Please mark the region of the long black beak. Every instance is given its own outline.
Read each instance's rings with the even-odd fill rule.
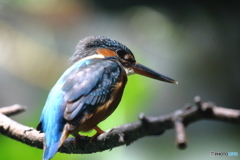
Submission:
[[[153,70],[143,65],[138,63],[133,63],[135,64],[131,64],[131,68],[133,69],[135,73],[151,78],[162,81],[170,83],[178,84],[178,82],[168,77],[156,72],[156,71]]]

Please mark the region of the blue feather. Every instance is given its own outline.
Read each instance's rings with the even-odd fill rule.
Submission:
[[[45,133],[45,150],[43,155],[43,159],[45,160],[49,160],[50,159],[55,155],[58,150],[60,140],[64,126],[66,122],[63,115],[66,104],[67,103],[64,98],[65,93],[62,89],[63,86],[66,80],[69,76],[70,75],[81,67],[87,65],[88,60],[83,60],[85,61],[80,61],[71,66],[69,69],[67,69],[54,86],[51,90],[49,94],[40,119],[40,130]]]

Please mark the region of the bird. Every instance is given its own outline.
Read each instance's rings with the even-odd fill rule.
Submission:
[[[104,132],[97,125],[111,115],[117,107],[121,100],[129,75],[137,74],[161,81],[177,84],[178,82],[151,69],[137,62],[132,52],[124,45],[117,41],[104,36],[89,36],[79,41],[77,45],[74,53],[70,59],[71,66],[65,71],[50,91],[44,107],[41,114],[40,121],[36,129],[42,133],[45,133],[44,140],[44,147],[43,160],[47,160],[51,159],[62,145],[69,135],[73,135],[76,141],[81,136],[78,132],[85,132],[95,129],[96,133],[91,139],[96,137]]]

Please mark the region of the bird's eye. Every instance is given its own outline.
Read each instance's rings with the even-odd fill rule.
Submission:
[[[126,61],[133,63],[135,62],[135,59],[132,54],[128,53],[127,54],[124,50],[118,49],[117,48],[116,52],[120,58]]]
[[[120,58],[125,59],[126,52],[124,50],[118,49],[117,48],[116,52]]]

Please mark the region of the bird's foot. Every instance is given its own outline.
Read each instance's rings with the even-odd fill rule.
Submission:
[[[97,131],[97,133],[93,136],[90,138],[90,143],[92,143],[92,141],[96,139],[100,134],[105,133],[104,131],[97,126],[96,125],[93,129]]]
[[[73,133],[75,134],[71,134],[76,138],[74,140],[74,144],[75,148],[78,142],[82,137],[87,137],[82,135],[81,135],[77,133]]]

